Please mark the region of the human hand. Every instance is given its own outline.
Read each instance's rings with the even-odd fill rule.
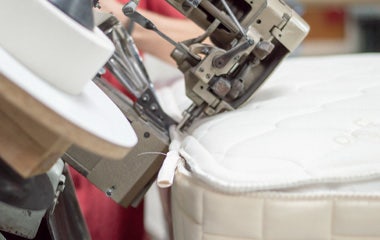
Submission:
[[[100,8],[101,11],[114,14],[114,15],[118,16],[119,13],[121,13],[122,4],[119,1],[115,0],[99,0],[99,4]]]
[[[117,19],[125,25],[129,24],[128,23],[128,18],[125,17],[122,11],[122,9],[123,5],[117,0],[99,0],[100,11],[113,14]]]

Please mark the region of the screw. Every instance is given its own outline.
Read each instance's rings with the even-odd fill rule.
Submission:
[[[150,96],[148,94],[144,94],[142,97],[142,99],[144,102],[148,102],[150,100]]]
[[[106,190],[106,195],[107,197],[111,197],[113,193],[114,189],[115,191],[115,186],[113,186],[109,188]]]
[[[152,111],[156,111],[158,108],[159,107],[155,104],[152,104],[150,107],[151,112]]]
[[[144,138],[149,138],[150,137],[150,133],[149,132],[145,132],[144,134]]]

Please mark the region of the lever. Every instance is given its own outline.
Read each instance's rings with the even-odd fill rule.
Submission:
[[[125,15],[127,15],[131,14],[136,11],[138,5],[140,1],[141,0],[132,0],[130,1],[123,6],[122,10]]]
[[[213,66],[217,68],[221,68],[225,67],[230,60],[237,54],[245,50],[254,44],[254,40],[248,38],[247,40],[231,49],[222,55],[215,57],[212,62]]]
[[[178,48],[179,44],[162,32],[160,31],[154,23],[136,11],[130,11],[130,9],[129,8],[125,8],[126,4],[123,8],[123,13],[127,16],[133,21],[137,23],[141,26],[146,29],[151,30],[155,32],[161,36],[163,38],[174,46]]]
[[[193,62],[197,62],[199,61],[199,57],[190,52],[183,44],[175,42],[175,41],[165,34],[159,30],[155,24],[151,21],[136,11],[128,11],[131,10],[123,7],[123,13],[133,21],[135,22],[144,28],[155,32],[164,39],[171,44],[177,49],[181,50],[189,56],[193,61]]]

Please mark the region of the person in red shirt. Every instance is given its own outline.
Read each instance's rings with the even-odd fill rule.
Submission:
[[[179,12],[164,0],[141,0],[139,3],[139,7],[138,11],[153,22],[157,26],[159,30],[163,32],[176,41],[181,41],[196,37],[204,32],[194,23],[191,20],[187,19]],[[142,52],[148,53],[170,64],[174,64],[174,60],[171,59],[170,54],[173,49],[172,45],[163,39],[155,32],[144,29],[136,23],[132,35],[137,46]],[[124,3],[128,2],[128,0],[100,0],[100,5],[102,10],[113,13],[121,22],[128,26],[129,19],[122,13],[121,9]]]
[[[143,215],[143,202],[136,208],[124,208],[120,206],[95,187],[89,181],[74,170],[71,171],[76,190],[78,200],[92,239],[95,240],[147,240],[149,237],[144,228]],[[194,23],[184,17],[167,3],[163,0],[141,0],[139,4],[139,12],[154,22],[160,30],[167,34],[176,41],[180,41],[189,38],[200,35],[201,31]],[[174,61],[170,57],[170,53],[174,47],[168,43],[152,31],[146,30],[136,24],[135,25],[132,35],[137,46],[142,51],[157,57],[169,63],[174,64]],[[129,20],[122,12],[122,6],[129,0],[99,0],[102,11],[113,13],[123,24],[127,25]],[[116,86],[117,82],[110,80]]]

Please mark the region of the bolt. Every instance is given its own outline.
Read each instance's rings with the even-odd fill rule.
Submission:
[[[111,189],[107,189],[106,194],[108,197],[111,197],[112,193],[112,190]]]
[[[109,188],[106,190],[106,195],[107,197],[111,197],[113,193],[114,189],[115,191],[115,186],[113,186]]]
[[[158,108],[157,104],[152,104],[150,107],[151,112],[152,111],[156,111]]]
[[[142,99],[145,103],[146,102],[150,100],[150,96],[148,94],[144,94],[142,97]]]
[[[149,132],[145,132],[144,134],[144,138],[149,138],[150,137],[150,133]]]

